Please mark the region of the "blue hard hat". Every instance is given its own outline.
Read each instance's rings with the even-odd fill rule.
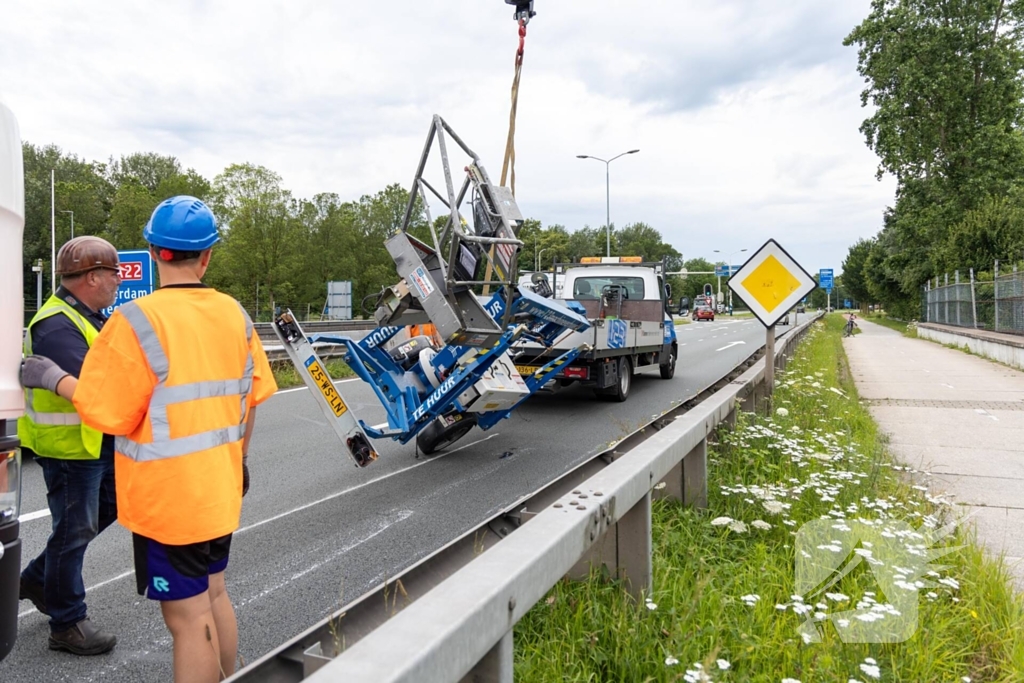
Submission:
[[[180,251],[203,251],[220,240],[214,215],[207,205],[197,198],[185,195],[181,195],[163,201],[155,209],[143,232],[144,239],[153,246]]]

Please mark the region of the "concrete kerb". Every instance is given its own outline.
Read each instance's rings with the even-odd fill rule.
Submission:
[[[738,378],[586,481],[416,601],[312,675],[308,681],[407,681],[444,682],[462,680],[512,681],[511,628],[562,577],[580,569],[583,558],[609,565],[612,574],[624,580],[633,596],[641,597],[651,586],[651,541],[650,504],[655,484],[666,481],[666,493],[691,504],[707,505],[706,455],[707,436],[720,424],[734,420],[739,401],[765,377],[763,359]],[[817,318],[813,318],[780,340],[780,356]]]
[[[958,348],[965,348],[973,354],[993,360],[1024,371],[1024,337],[965,328],[960,328],[932,323],[919,323],[917,327],[918,337],[942,344],[952,345]]]

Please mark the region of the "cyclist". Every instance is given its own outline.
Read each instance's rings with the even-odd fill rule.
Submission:
[[[853,336],[853,330],[857,326],[855,322],[856,317],[854,313],[850,313],[847,319],[844,335],[848,337]]]

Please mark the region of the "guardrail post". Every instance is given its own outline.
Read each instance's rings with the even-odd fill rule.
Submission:
[[[461,679],[460,683],[513,683],[513,633],[510,629],[476,666]]]
[[[671,469],[662,481],[665,485],[662,489],[654,491],[654,498],[674,500],[683,504],[703,508],[707,506],[706,444],[706,438],[683,457],[684,458]],[[731,425],[735,426],[736,408],[730,413]]]
[[[631,595],[638,599],[644,594],[649,592],[652,582],[652,549],[651,492],[649,491],[617,522],[618,558],[618,575],[626,584]]]
[[[686,505],[702,508],[707,508],[707,439],[705,438],[687,454],[681,462],[682,468],[683,489],[682,502]]]

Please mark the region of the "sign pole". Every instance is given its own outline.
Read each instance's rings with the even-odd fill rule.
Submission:
[[[773,324],[766,328],[765,376],[766,390],[766,394],[769,399],[773,395],[775,363],[775,325]]]

